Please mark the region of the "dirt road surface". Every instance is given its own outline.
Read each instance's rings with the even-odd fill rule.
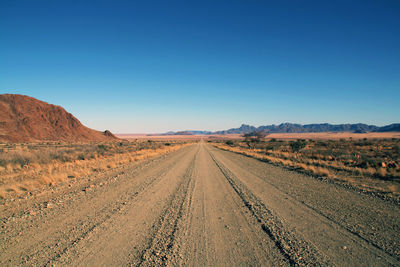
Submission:
[[[201,142],[164,156],[138,163],[121,172],[80,183],[71,184],[48,194],[8,203],[1,208],[0,266],[30,265],[81,266],[118,265],[151,266],[157,265],[182,266],[242,266],[343,265],[400,266],[400,207],[395,204],[333,184],[236,154],[215,148],[208,144]]]

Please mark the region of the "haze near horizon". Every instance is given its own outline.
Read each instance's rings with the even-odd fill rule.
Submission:
[[[221,130],[237,127],[244,123],[256,126],[289,122],[304,124],[311,123],[360,123],[383,125],[398,122],[400,92],[400,3],[396,1],[265,1],[203,1],[199,2],[167,1],[138,2],[134,1],[87,1],[81,2],[59,1],[0,1],[0,93],[24,94],[62,107],[76,116],[86,126],[100,130],[110,129],[113,133],[154,133],[185,130]]]

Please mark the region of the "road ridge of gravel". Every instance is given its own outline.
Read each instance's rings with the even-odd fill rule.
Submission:
[[[332,265],[328,258],[307,241],[299,237],[292,234],[284,225],[279,218],[272,211],[268,209],[264,203],[260,200],[242,183],[235,176],[231,171],[224,166],[209,152],[211,157],[240,198],[251,213],[258,221],[263,231],[274,241],[276,246],[281,253],[288,261],[290,265],[294,266],[298,265],[302,266],[313,265]]]
[[[184,175],[182,180],[170,198],[165,206],[166,207],[159,219],[153,226],[155,230],[153,235],[150,240],[149,245],[143,252],[139,266],[165,266],[169,264],[174,257],[177,257],[174,252],[176,234],[180,223],[182,220],[185,209],[185,204],[190,199],[193,192],[194,181],[193,176],[194,165],[199,151],[197,151],[189,165]]]
[[[193,162],[193,168],[190,173],[191,177],[190,176],[191,180],[188,186],[187,193],[181,208],[179,222],[177,225],[174,242],[172,247],[172,251],[170,253],[172,257],[170,259],[168,263],[174,266],[182,265],[181,262],[182,258],[181,249],[182,249],[181,245],[185,238],[185,234],[188,230],[189,224],[185,223],[189,221],[188,219],[190,215],[190,208],[192,204],[194,193],[195,183],[195,179],[196,179],[194,170],[195,166],[195,159]],[[198,152],[196,158],[196,160],[198,156]]]

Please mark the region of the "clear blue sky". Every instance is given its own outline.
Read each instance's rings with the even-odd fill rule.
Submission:
[[[400,0],[328,1],[153,1],[32,1],[0,0],[0,93],[14,93],[25,94],[64,107],[89,127],[101,130],[108,129],[117,133],[143,133],[190,129],[219,130],[238,126],[242,123],[256,125],[277,124],[283,122],[308,123],[352,123],[359,122],[382,125],[400,121]]]

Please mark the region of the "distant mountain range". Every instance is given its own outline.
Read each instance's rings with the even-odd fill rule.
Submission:
[[[220,134],[241,134],[250,133],[255,131],[273,133],[297,133],[320,132],[353,132],[357,133],[372,132],[400,132],[400,123],[391,124],[386,126],[379,127],[374,125],[369,125],[360,123],[356,124],[339,124],[335,125],[326,123],[318,124],[308,124],[304,125],[291,123],[284,123],[277,125],[273,125],[261,126],[257,127],[249,125],[243,124],[238,128],[231,128],[231,129],[213,132],[207,131],[191,131],[169,132],[164,135],[182,135],[180,134],[190,135],[201,134],[199,135]]]

